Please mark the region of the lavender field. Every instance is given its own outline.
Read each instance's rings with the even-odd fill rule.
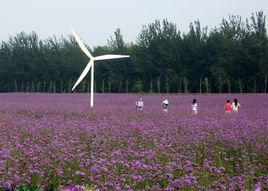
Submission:
[[[263,94],[255,95],[251,94],[245,95],[234,94],[218,95],[144,95],[145,109],[141,112],[136,112],[134,105],[138,95],[110,94],[96,94],[95,109],[89,109],[89,94],[13,94],[0,94],[0,189],[41,190],[154,190],[264,190],[268,188],[268,95]],[[237,114],[225,114],[223,106],[227,98],[232,100],[237,97],[242,106]],[[199,110],[198,115],[191,115],[191,102],[193,98],[197,99]],[[170,103],[169,112],[161,112],[161,102],[166,97]]]

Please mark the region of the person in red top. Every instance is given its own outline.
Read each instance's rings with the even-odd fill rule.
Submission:
[[[225,105],[225,109],[226,113],[231,113],[232,107],[230,103],[230,99],[229,101],[228,99]]]

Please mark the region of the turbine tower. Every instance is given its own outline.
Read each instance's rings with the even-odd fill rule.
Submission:
[[[103,60],[115,59],[131,57],[128,55],[118,55],[110,54],[93,57],[84,44],[80,39],[76,33],[72,30],[71,30],[78,44],[82,50],[90,59],[90,60],[80,76],[73,87],[72,90],[73,91],[76,87],[83,79],[89,71],[91,67],[91,87],[90,106],[93,107],[94,95],[94,61]]]

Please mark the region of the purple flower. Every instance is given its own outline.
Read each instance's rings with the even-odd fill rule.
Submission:
[[[266,177],[260,173],[265,167],[265,155],[268,151],[266,145],[268,134],[268,114],[266,104],[268,98],[266,94],[254,95],[249,94],[241,96],[236,94],[220,95],[194,95],[199,101],[199,113],[194,117],[187,112],[193,95],[167,95],[171,103],[169,113],[163,114],[158,104],[162,95],[145,95],[146,109],[141,113],[135,112],[130,104],[136,99],[136,95],[100,94],[96,96],[96,106],[93,110],[88,107],[88,94],[11,94],[2,93],[0,97],[0,188],[13,190],[22,185],[31,185],[35,180],[39,185],[41,189],[47,188],[52,181],[58,183],[57,187],[72,190],[87,189],[98,190],[129,190],[138,188],[148,190],[181,190],[185,188],[192,190],[213,190],[217,189],[224,190],[228,189],[233,190],[241,189],[257,190],[267,185]],[[238,97],[243,107],[238,115],[223,115],[222,101],[231,97]],[[259,182],[254,186],[248,185],[248,177]]]

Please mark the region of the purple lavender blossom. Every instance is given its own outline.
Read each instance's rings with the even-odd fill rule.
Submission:
[[[159,104],[163,97],[159,95],[143,95],[146,108],[141,112],[136,112],[133,108],[133,103],[136,99],[137,95],[97,94],[94,109],[89,108],[89,94],[11,94],[0,94],[0,189],[11,189],[36,187],[45,190],[52,185],[59,190],[185,190],[263,190],[268,188],[267,163],[268,157],[268,109],[267,105],[268,95],[264,94],[255,95],[251,94],[243,95],[234,94],[222,95],[165,95],[171,103],[168,113],[163,113]],[[226,99],[231,99],[237,97],[242,107],[237,115],[225,115],[223,105]],[[197,115],[191,115],[190,103],[194,96],[199,100],[199,111]]]

